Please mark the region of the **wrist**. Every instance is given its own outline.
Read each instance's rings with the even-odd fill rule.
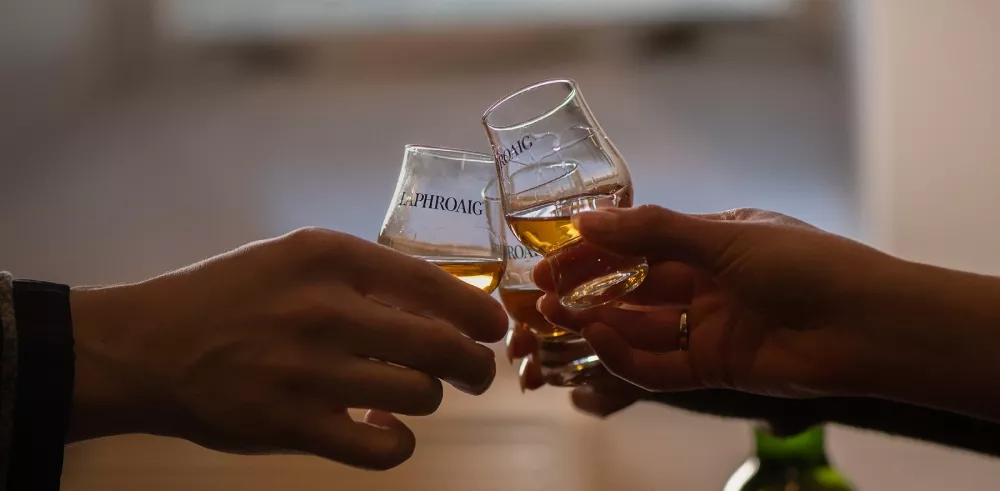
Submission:
[[[896,259],[888,285],[894,286],[883,292],[884,301],[872,303],[875,323],[865,327],[871,332],[864,338],[869,342],[867,371],[874,376],[869,378],[868,395],[955,411],[995,419],[1000,418],[1000,398],[990,389],[1000,377],[1000,366],[996,362],[995,348],[1000,341],[1000,278],[957,271]]]
[[[122,434],[155,432],[153,399],[145,388],[141,350],[136,341],[135,307],[129,299],[128,291],[130,287],[110,287],[106,288],[74,288],[70,296],[76,358],[73,402],[68,441],[75,441]]]

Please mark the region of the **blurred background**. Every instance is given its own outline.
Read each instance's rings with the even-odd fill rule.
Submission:
[[[479,118],[494,99],[548,77],[575,77],[600,121],[633,168],[638,203],[655,203],[694,213],[746,205],[774,209],[907,257],[987,273],[1000,273],[1000,195],[993,190],[1000,177],[1000,73],[1000,2],[920,0],[506,0],[10,0],[0,6],[0,266],[18,276],[78,284],[138,280],[252,241],[308,225],[331,227],[374,240],[392,193],[405,143],[488,149]],[[66,490],[304,490],[323,489],[502,490],[719,489],[750,451],[750,424],[640,405],[603,422],[586,418],[572,410],[567,393],[553,388],[522,396],[514,368],[502,364],[495,388],[479,399],[449,391],[439,415],[412,421],[420,446],[411,462],[389,473],[365,473],[307,457],[239,457],[217,454],[179,441],[136,436],[87,443],[69,448],[63,481]],[[1000,462],[968,453],[836,427],[829,430],[830,456],[859,489],[984,489],[1000,481]]]

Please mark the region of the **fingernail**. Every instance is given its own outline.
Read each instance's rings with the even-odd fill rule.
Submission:
[[[463,392],[468,394],[477,396],[482,394],[490,388],[496,377],[496,362],[494,358],[489,365],[489,375],[483,380],[474,382],[470,381],[449,379],[449,383],[450,383]]]
[[[497,366],[494,358],[493,362],[490,365],[490,376],[484,385],[482,385],[478,388],[480,389],[478,393],[481,394],[488,390],[494,381],[496,376],[497,370]]]
[[[615,214],[605,211],[590,211],[572,215],[572,224],[579,230],[587,229],[592,231],[605,232],[612,232],[617,228],[618,218]]]
[[[364,421],[375,426],[386,427],[392,426],[397,420],[392,414],[374,410],[370,410],[365,414]]]
[[[526,391],[526,386],[527,382],[526,378],[526,372],[529,365],[529,358],[524,358],[521,363],[518,370],[518,376],[519,386],[523,395]]]
[[[504,354],[510,365],[513,365],[514,357],[511,351],[513,343],[515,328],[509,329],[504,341],[505,347]]]

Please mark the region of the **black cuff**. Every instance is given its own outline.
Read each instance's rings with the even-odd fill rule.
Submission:
[[[72,401],[74,373],[73,333],[69,299],[70,289],[64,285],[30,281],[15,281],[13,287],[14,310],[17,328],[17,374],[13,437],[10,464],[6,491],[47,491],[59,489],[65,443]]]
[[[847,425],[857,428],[873,430],[892,435],[907,437],[990,455],[995,457],[1000,456],[1000,424],[961,414],[902,403],[868,398],[833,398],[822,401],[818,406],[828,421]]]
[[[757,395],[728,390],[703,389],[687,392],[649,394],[646,399],[687,410],[710,415],[762,421],[769,423],[771,430],[780,435],[794,435],[816,424],[832,423],[940,444],[994,456],[1000,456],[1000,424],[946,411],[871,398],[837,398],[789,399]]]
[[[820,399],[790,399],[765,396],[724,389],[700,389],[695,391],[650,394],[645,399],[655,401],[690,411],[721,417],[755,420],[768,424],[770,430],[780,436],[798,434],[812,426],[826,422],[821,412]]]

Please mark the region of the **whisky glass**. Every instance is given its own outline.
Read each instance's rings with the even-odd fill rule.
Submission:
[[[594,376],[605,372],[603,365],[583,338],[576,334],[552,324],[543,317],[536,307],[536,303],[543,293],[532,281],[532,269],[543,256],[520,243],[509,228],[505,226],[507,254],[506,268],[497,291],[502,304],[507,312],[511,323],[510,329],[516,329],[521,326],[527,327],[539,340],[539,350],[536,354],[543,378],[547,384],[560,387],[579,386]],[[502,204],[499,197],[487,194],[485,201],[485,207],[498,209],[497,214],[502,214]],[[493,185],[488,189],[498,189]]]
[[[633,203],[633,186],[626,162],[599,125],[575,81],[562,79],[541,82],[521,89],[501,99],[485,112],[483,121],[494,155],[504,211],[509,226],[520,243],[533,251],[543,255],[550,261],[560,304],[569,309],[583,309],[606,304],[632,291],[642,283],[649,271],[645,258],[619,256],[599,249],[585,242],[571,222],[572,215],[585,211],[617,207],[631,207]]]
[[[484,194],[496,195],[498,190],[488,190],[489,186],[497,187],[496,170],[492,156],[458,149],[407,145],[396,187],[378,237],[378,243],[398,251],[433,263],[464,282],[491,294],[500,283],[505,267],[505,223],[502,211],[484,206]]]

